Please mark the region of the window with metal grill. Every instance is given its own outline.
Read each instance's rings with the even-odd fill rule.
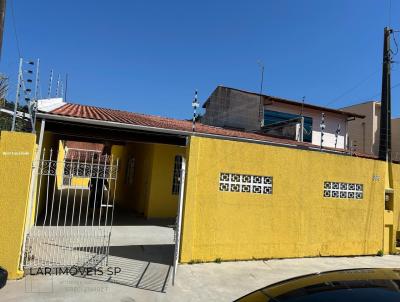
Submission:
[[[178,195],[180,191],[181,179],[182,160],[182,157],[178,155],[176,157],[175,155],[173,174],[172,193],[174,195]]]

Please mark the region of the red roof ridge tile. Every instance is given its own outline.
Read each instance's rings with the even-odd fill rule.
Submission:
[[[75,106],[84,107],[85,109],[90,108],[97,110],[105,110],[115,112],[132,115],[136,115],[142,117],[155,118],[175,122],[181,122],[190,125],[192,124],[192,121],[187,120],[161,116],[159,115],[142,113],[126,111],[126,110],[108,108],[91,105],[87,105],[72,103],[67,103],[63,105],[49,112],[49,113],[54,114],[61,115],[76,116],[74,115],[64,114],[60,114],[62,110],[70,107],[71,106]],[[234,132],[247,133],[251,133],[256,135],[260,135],[268,137],[269,136],[256,133],[241,131],[242,130],[227,129],[222,127],[211,125],[204,124],[200,122],[196,122],[196,126],[201,126],[212,129],[218,129],[226,131]],[[93,117],[88,119],[94,119]],[[103,118],[99,120],[104,120]]]
[[[119,109],[110,108],[97,106],[93,105],[89,105],[74,103],[69,102],[51,111],[50,113],[54,113],[59,110],[65,107],[70,105],[75,106],[85,107],[97,109],[101,110],[105,110],[123,113],[126,114],[138,115],[139,116],[154,118],[158,118],[167,120],[180,121],[189,122],[189,121],[181,119],[172,118],[159,115],[135,112]]]

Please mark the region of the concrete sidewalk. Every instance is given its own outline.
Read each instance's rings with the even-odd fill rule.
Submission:
[[[164,293],[124,286],[107,282],[68,276],[45,277],[41,276],[29,276],[22,280],[8,282],[5,288],[0,291],[0,301],[119,301],[123,302],[142,301],[231,301],[261,287],[289,278],[309,273],[350,268],[375,268],[379,267],[400,268],[400,256],[389,255],[382,257],[339,257],[286,259],[282,260],[228,262],[219,264],[215,263],[187,265],[179,265],[176,286],[171,286],[171,277],[169,279]],[[45,292],[39,293],[40,290]]]

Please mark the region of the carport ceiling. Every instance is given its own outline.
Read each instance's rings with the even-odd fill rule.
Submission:
[[[186,136],[184,135],[161,133],[153,131],[145,131],[129,129],[124,129],[116,127],[105,127],[94,125],[89,125],[81,123],[77,123],[53,120],[46,119],[45,130],[61,136],[62,139],[75,140],[80,140],[96,142],[101,141],[111,141],[117,143],[135,142],[167,144],[185,146],[186,144]]]

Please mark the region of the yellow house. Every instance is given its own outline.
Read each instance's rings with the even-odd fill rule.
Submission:
[[[375,255],[380,252],[393,254],[396,250],[396,236],[399,226],[399,196],[400,166],[365,156],[355,156],[344,150],[319,148],[310,144],[270,137],[265,135],[213,127],[197,123],[193,132],[191,122],[88,106],[60,102],[38,113],[37,143],[40,157],[49,158],[49,150],[57,150],[53,173],[54,179],[46,182],[46,178],[33,179],[33,206],[28,215],[45,216],[46,208],[50,213],[65,196],[70,204],[79,204],[79,200],[91,201],[91,194],[102,195],[102,206],[107,209],[104,201],[112,199],[114,205],[133,217],[177,219],[177,259],[182,263],[197,261],[238,260],[295,257],[365,255]],[[97,164],[97,178],[101,178],[100,190],[93,190],[94,174],[87,171],[88,164],[96,152],[109,159],[89,165],[93,169]],[[68,155],[72,148],[69,142],[78,142],[86,146],[77,149],[79,161]],[[39,165],[37,174],[47,177],[52,167],[44,168]],[[0,142],[2,150],[7,148],[7,142],[2,138]],[[95,144],[108,147],[101,150],[94,148]],[[68,170],[64,165],[69,161],[74,163]],[[67,223],[74,215],[65,214]],[[186,173],[180,173],[186,162]],[[81,195],[74,193],[78,187]]]
[[[351,156],[344,151],[315,149],[312,145],[279,139],[253,133],[230,130],[198,124],[192,133],[190,122],[79,105],[63,104],[56,109],[39,115],[46,123],[46,129],[55,134],[60,124],[68,124],[71,135],[78,132],[93,138],[93,129],[102,129],[101,139],[112,144],[111,153],[120,158],[119,183],[116,194],[116,202],[148,217],[176,217],[178,197],[172,193],[175,156],[185,157],[188,164],[185,191],[180,260],[185,263],[193,260],[212,261],[218,258],[229,260],[238,259],[273,258],[330,255],[352,255],[375,254],[380,250],[390,253],[394,251],[398,219],[397,185],[398,165],[394,164],[390,166],[373,158]],[[129,162],[133,158],[135,169],[131,185],[126,178]],[[252,181],[267,181],[271,183],[258,185]],[[390,199],[392,203],[385,202],[385,196]]]

